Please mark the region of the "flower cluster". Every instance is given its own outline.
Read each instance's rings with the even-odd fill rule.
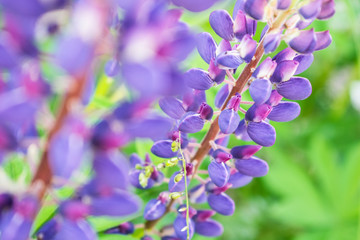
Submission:
[[[334,0],[293,1],[289,0],[237,0],[232,17],[226,10],[214,10],[208,19],[213,30],[222,40],[217,44],[210,33],[196,34],[180,19],[183,11],[175,6],[195,12],[203,11],[214,5],[219,0],[115,0],[44,1],[36,0],[0,0],[2,23],[0,43],[0,164],[4,165],[12,161],[13,156],[20,157],[30,173],[20,188],[0,185],[0,238],[4,240],[27,240],[30,236],[43,240],[81,239],[96,240],[99,234],[133,234],[136,229],[144,229],[141,239],[148,240],[159,234],[163,240],[191,239],[195,233],[211,238],[223,234],[223,225],[211,218],[216,214],[231,216],[235,210],[235,203],[225,191],[247,185],[253,178],[265,176],[269,169],[267,162],[253,155],[263,148],[275,144],[276,132],[270,121],[283,122],[294,120],[300,113],[299,103],[284,100],[303,100],[311,95],[311,85],[308,79],[298,76],[310,66],[314,59],[313,53],[330,45],[331,37],[328,31],[320,32],[306,28],[316,19],[328,19],[334,14]],[[144,191],[162,184],[167,184],[167,188],[144,204],[142,225],[133,221],[121,222],[111,228],[95,229],[88,220],[99,216],[136,218],[141,209],[141,199],[132,190]],[[100,85],[105,81],[110,82],[109,92],[116,94],[118,89],[123,90],[110,109],[92,109]],[[195,47],[208,66],[207,71],[197,68],[182,72],[182,63]],[[153,140],[153,145],[143,160],[136,152],[126,157],[124,148],[144,138]],[[38,213],[45,204],[56,204],[56,211],[37,229],[32,229]],[[176,218],[158,231],[152,231],[156,224],[170,211],[176,212]],[[249,144],[228,148],[229,137],[233,134]],[[219,88],[214,104],[207,101],[206,90]],[[272,57],[264,56],[277,50],[283,39],[289,46]],[[260,39],[256,41],[255,36],[259,22],[265,22]],[[200,132],[209,126],[201,143],[191,134]],[[0,171],[0,178],[8,178],[6,171]],[[62,190],[70,187],[72,193],[64,195]],[[240,65],[246,65],[236,80]],[[247,89],[252,99],[245,99]]]

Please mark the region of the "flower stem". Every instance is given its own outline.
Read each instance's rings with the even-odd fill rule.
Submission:
[[[187,177],[186,164],[186,160],[183,154],[181,147],[181,134],[179,131],[179,151],[183,160],[182,163],[183,163],[184,175],[185,190],[186,208],[186,217],[187,235],[187,240],[191,239],[190,238],[190,232],[189,219],[190,221],[189,214],[189,201],[188,192]]]

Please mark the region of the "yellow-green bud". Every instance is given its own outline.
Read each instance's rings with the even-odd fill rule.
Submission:
[[[178,159],[177,158],[173,158],[168,160],[165,162],[165,164],[167,167],[171,167],[177,165],[178,161]]]
[[[184,212],[188,209],[185,207],[181,208],[177,211],[182,212]]]
[[[179,149],[179,143],[177,141],[173,141],[171,145],[171,148],[173,152],[177,152]]]
[[[169,197],[169,198],[174,200],[179,198],[180,196],[181,198],[181,193],[177,192],[174,192],[170,194]]]
[[[150,177],[153,171],[153,167],[152,166],[149,166],[145,167],[145,175],[148,179]]]
[[[148,177],[146,177],[144,173],[141,172],[139,175],[139,181],[140,185],[144,188],[147,186],[148,182]]]
[[[174,179],[174,180],[176,183],[181,181],[183,177],[183,174],[180,173],[176,175]]]
[[[158,170],[159,169],[162,169],[166,167],[165,163],[161,163],[157,165]]]
[[[135,169],[139,170],[143,169],[142,165],[140,164],[136,164]]]

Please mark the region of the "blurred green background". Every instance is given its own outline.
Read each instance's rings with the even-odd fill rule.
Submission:
[[[360,26],[360,1],[356,0],[336,1],[336,14],[331,20],[322,22],[316,21],[312,26],[318,31],[329,29],[333,38],[333,44],[328,48],[315,54],[315,60],[312,66],[301,75],[312,81],[313,93],[309,98],[299,102],[303,111],[296,120],[286,123],[273,123],[277,131],[277,139],[275,145],[269,148],[263,148],[257,155],[269,162],[270,171],[267,176],[255,179],[248,185],[242,188],[228,191],[229,195],[236,201],[236,213],[230,217],[215,215],[215,219],[224,224],[225,233],[218,240],[280,240],[284,239],[305,240],[349,240],[360,239]],[[208,16],[212,10],[222,8],[232,11],[235,0],[226,0],[203,13],[185,13],[183,20],[187,22],[197,31],[208,31],[218,40],[208,23]],[[137,142],[126,149],[127,154],[137,151],[142,157],[150,148],[152,142]],[[106,105],[106,99],[97,98],[112,85],[100,79],[96,95],[92,104]],[[117,224],[127,219],[103,219],[91,221],[98,230]],[[190,59],[183,68],[197,67],[208,68],[195,51]],[[143,200],[154,198],[159,191],[166,190],[166,185],[146,191],[138,191]],[[56,206],[44,209],[38,218],[37,225],[44,221]],[[173,223],[174,215],[170,215],[161,221],[160,225]],[[131,237],[118,236],[104,236],[100,239],[135,239]],[[214,96],[219,86],[207,94],[208,102],[213,102]],[[241,145],[242,141],[232,138],[229,146]],[[202,240],[207,239],[196,235],[193,240]],[[200,137],[205,133],[206,129],[194,137]],[[134,222],[142,222],[140,215]]]

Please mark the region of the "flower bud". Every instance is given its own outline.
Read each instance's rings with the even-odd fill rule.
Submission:
[[[150,177],[153,172],[154,171],[153,166],[149,166],[145,167],[145,175],[148,179]]]
[[[214,151],[212,155],[216,161],[216,162],[220,163],[222,162],[226,162],[231,159],[232,159],[232,155],[230,153],[226,152],[225,151],[221,149],[218,149]]]
[[[166,167],[172,167],[176,165],[177,165],[178,161],[178,158],[174,158],[167,160],[165,163]]]
[[[180,197],[181,197],[182,194],[178,192],[172,192],[174,193],[170,193],[169,198],[170,199],[176,200],[177,199]]]
[[[241,95],[239,94],[237,94],[231,98],[228,104],[228,108],[234,110],[236,113],[238,110],[240,105],[241,99]]]
[[[179,145],[177,141],[173,141],[171,145],[171,149],[173,152],[177,152],[179,149]]]
[[[124,222],[115,227],[110,228],[106,230],[105,231],[106,234],[117,234],[128,235],[133,233],[134,231],[134,224],[130,222]]]
[[[209,105],[204,102],[205,103],[202,103],[198,112],[199,113],[201,118],[205,120],[211,120],[211,119],[213,115],[213,110]]]
[[[144,169],[142,168],[144,167],[140,164],[136,164],[135,167],[135,169],[140,170]]]
[[[139,175],[139,181],[140,185],[144,188],[147,186],[148,182],[148,177],[146,177],[146,176],[142,171]]]
[[[181,173],[179,174],[177,174],[174,179],[174,180],[176,183],[181,181],[183,177],[183,174]]]

